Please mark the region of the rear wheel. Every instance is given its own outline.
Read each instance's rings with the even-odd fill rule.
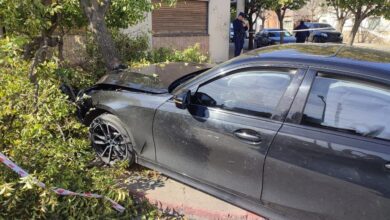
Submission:
[[[89,132],[91,144],[97,155],[103,162],[109,165],[115,164],[115,162],[120,161],[128,160],[131,165],[134,161],[134,157],[133,148],[132,142],[123,125],[119,118],[114,115],[105,113],[95,118],[90,125]]]

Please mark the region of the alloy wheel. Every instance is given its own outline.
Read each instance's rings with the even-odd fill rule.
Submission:
[[[117,161],[127,160],[130,154],[129,149],[131,143],[126,136],[119,131],[114,125],[104,120],[99,119],[93,121],[90,127],[90,137],[92,144],[92,146],[99,157],[103,162],[107,164],[112,165]]]

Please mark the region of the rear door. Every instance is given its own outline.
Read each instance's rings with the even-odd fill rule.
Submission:
[[[307,75],[296,97],[286,122],[280,130],[267,155],[264,172],[264,180],[262,200],[269,205],[293,214],[298,214],[302,218],[312,219],[316,217],[328,219],[389,219],[390,213],[390,106],[390,86],[383,81],[376,81],[364,80],[347,73],[320,71],[311,70]]]
[[[287,68],[242,68],[217,77],[201,84],[194,93],[191,105],[186,109],[178,109],[173,101],[168,101],[159,108],[156,114],[154,122],[154,133],[158,163],[169,169],[187,176],[193,179],[213,186],[233,194],[259,201],[261,192],[264,159],[269,146],[282,124],[282,119],[289,107],[305,72]]]

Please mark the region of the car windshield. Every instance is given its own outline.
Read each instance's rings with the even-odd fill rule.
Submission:
[[[282,33],[276,30],[274,31],[270,31],[268,32],[270,37],[280,37],[280,33]],[[289,31],[284,31],[284,36],[288,36],[286,37],[292,36],[291,33],[287,32]]]

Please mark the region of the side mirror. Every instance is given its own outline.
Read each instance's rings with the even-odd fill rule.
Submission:
[[[174,96],[173,99],[177,108],[184,109],[185,109],[189,106],[191,97],[191,91],[189,90],[184,90],[183,92],[179,94]]]

